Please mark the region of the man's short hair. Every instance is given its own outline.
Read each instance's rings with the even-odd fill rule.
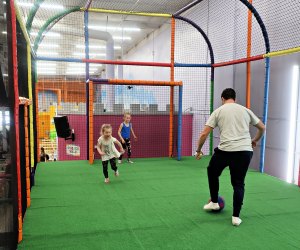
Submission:
[[[225,88],[227,89],[224,89],[221,95],[221,97],[222,97],[226,100],[232,99],[235,100],[236,98],[236,93],[234,89],[230,88]]]

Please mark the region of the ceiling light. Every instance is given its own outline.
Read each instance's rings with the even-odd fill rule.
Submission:
[[[48,4],[42,3],[41,5],[40,3],[40,8],[53,9],[59,9],[61,10],[65,8],[61,5],[55,4]],[[21,2],[16,3],[19,5],[17,6],[28,7],[33,7],[34,5],[33,3]]]
[[[37,64],[38,68],[40,66],[44,67],[47,66],[57,66],[57,64],[53,62],[38,62]]]
[[[61,35],[59,33],[53,32],[48,32],[44,35],[50,37],[58,37]],[[39,35],[38,34],[37,32],[30,32],[30,35],[35,36]]]
[[[113,39],[118,40],[131,40],[131,37],[121,36],[113,36]]]
[[[6,1],[3,1],[3,4],[6,5]]]
[[[43,43],[39,44],[39,47],[46,48],[56,48],[61,47],[57,44],[52,44]],[[34,46],[34,44],[31,44],[31,46]]]
[[[106,46],[102,45],[89,45],[89,49],[106,49]],[[85,45],[76,45],[76,48],[80,48],[85,49]],[[114,46],[114,49],[117,50],[121,49],[121,46]]]
[[[2,31],[2,34],[7,34],[7,31]]]
[[[89,25],[88,28],[93,30],[110,31],[121,31],[136,32],[140,32],[141,30],[140,28],[128,27],[117,27],[109,26]]]
[[[37,73],[40,74],[44,74],[48,73],[51,74],[56,73],[56,72],[55,68],[54,70],[37,70]]]
[[[46,51],[38,51],[37,54],[40,55],[58,55],[58,52]]]
[[[104,53],[89,53],[89,56],[102,56],[102,57],[107,55]],[[73,55],[76,56],[85,56],[85,53],[78,52],[74,52]]]
[[[82,75],[86,74],[85,70],[84,72],[71,71],[67,71],[66,74],[69,75]],[[90,71],[89,74],[96,73],[95,71]]]
[[[107,46],[101,45],[89,45],[89,49],[105,49],[106,47]],[[76,48],[85,48],[85,45],[76,45]]]

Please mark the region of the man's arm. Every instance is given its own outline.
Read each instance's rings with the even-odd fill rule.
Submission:
[[[260,121],[255,125],[254,126],[258,129],[256,134],[254,138],[252,140],[252,146],[254,149],[257,145],[257,142],[260,140],[264,133],[266,128],[265,129],[265,125]]]
[[[196,157],[197,160],[201,159],[202,153],[201,151],[202,147],[204,144],[208,136],[213,129],[212,127],[206,125],[203,130],[200,134],[198,142],[198,147],[196,151],[197,152]]]

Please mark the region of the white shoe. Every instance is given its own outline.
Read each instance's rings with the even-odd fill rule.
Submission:
[[[119,171],[117,171],[119,170],[115,171],[115,176],[117,176],[118,178],[119,174]]]
[[[236,217],[232,216],[232,225],[237,226],[239,226],[242,222],[242,220],[238,217]]]
[[[110,182],[109,178],[105,178],[104,182],[107,184]]]
[[[134,162],[129,159],[128,160],[128,163],[132,163]]]
[[[209,202],[208,204],[204,205],[203,209],[208,211],[215,210],[219,210],[220,208],[219,204],[217,203]]]
[[[118,160],[118,164],[121,164],[122,162],[122,160]]]

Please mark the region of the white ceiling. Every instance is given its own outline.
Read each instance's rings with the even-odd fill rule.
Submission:
[[[105,59],[105,41],[100,41],[92,37],[97,37],[97,33],[104,31],[108,32],[113,36],[115,45],[115,59],[121,58],[132,48],[164,24],[170,21],[170,18],[151,17],[128,15],[121,15],[102,13],[97,13],[89,12],[89,19],[90,49],[90,58],[99,59]],[[84,17],[83,12],[74,12],[66,16],[54,25],[52,29],[45,35],[41,43],[37,52],[38,56],[69,58],[84,58]],[[180,0],[176,1],[164,0],[103,0],[93,0],[90,8],[100,8],[113,10],[172,14],[193,1],[189,0]],[[36,13],[32,26],[32,30],[30,38],[33,45],[37,33],[49,18],[67,9],[78,6],[83,7],[90,1],[85,0],[45,0]],[[25,23],[26,23],[29,13],[32,7],[23,5],[32,5],[35,0],[18,0],[20,11]],[[63,74],[68,72],[70,68],[69,63],[52,63],[52,67],[56,67],[52,74]],[[39,72],[45,72],[50,71],[49,67],[45,66]],[[102,69],[98,67],[96,72]],[[39,65],[44,65],[47,63],[42,63]]]

